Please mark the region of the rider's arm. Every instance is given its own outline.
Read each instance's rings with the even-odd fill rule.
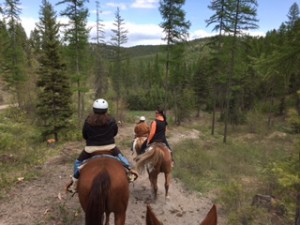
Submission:
[[[147,140],[147,144],[149,144],[153,138],[156,131],[156,121],[153,121],[150,126],[150,132]]]
[[[112,118],[110,126],[112,127],[113,131],[114,138],[118,133],[118,126],[115,119],[113,118]]]

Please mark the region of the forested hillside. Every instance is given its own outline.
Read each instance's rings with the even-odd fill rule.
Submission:
[[[65,8],[60,13],[68,18],[68,25],[62,26],[57,20],[56,6],[45,0],[41,1],[39,16],[40,20],[28,38],[20,22],[21,2],[17,0],[4,0],[0,7],[1,20],[0,25],[0,104],[17,104],[17,107],[1,118],[0,156],[15,148],[12,132],[19,133],[19,128],[5,124],[9,120],[31,125],[30,129],[22,124],[21,128],[30,132],[33,128],[35,136],[27,133],[23,139],[31,139],[30,146],[52,138],[62,142],[79,137],[72,131],[79,130],[83,120],[90,111],[92,103],[96,98],[106,98],[110,104],[110,112],[121,122],[128,120],[128,111],[154,111],[159,106],[164,108],[167,112],[170,125],[179,127],[185,122],[200,118],[204,112],[208,131],[212,135],[222,136],[221,144],[226,144],[231,135],[237,135],[240,128],[246,125],[251,127],[249,133],[256,133],[262,122],[268,130],[275,129],[275,121],[281,121],[280,131],[297,136],[300,132],[300,16],[298,4],[293,4],[287,14],[287,19],[276,29],[268,31],[264,37],[247,36],[246,31],[257,28],[256,9],[256,1],[212,1],[211,7],[213,16],[207,20],[207,24],[220,33],[213,37],[187,41],[189,22],[185,20],[184,13],[179,13],[176,21],[166,12],[172,12],[173,8],[168,9],[168,3],[160,8],[163,19],[162,27],[166,32],[166,44],[159,46],[137,46],[128,48],[122,47],[127,40],[127,33],[123,26],[124,22],[119,10],[116,11],[114,35],[110,43],[103,43],[100,28],[96,40],[91,41],[87,24],[88,11],[82,0],[60,2],[60,6]],[[288,199],[287,207],[293,210],[298,225],[300,220],[299,163],[297,144],[287,151],[283,162],[271,166],[268,171],[274,172],[279,181],[276,185],[291,193],[282,197]],[[270,190],[274,190],[270,181]],[[218,122],[220,129],[215,128]],[[286,221],[292,221],[290,216]]]

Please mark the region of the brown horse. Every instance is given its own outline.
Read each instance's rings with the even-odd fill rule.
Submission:
[[[148,149],[146,152],[140,155],[136,158],[137,163],[136,164],[136,169],[141,172],[144,170],[145,166],[147,167],[147,171],[149,176],[149,178],[153,191],[154,197],[156,200],[157,196],[157,189],[158,191],[157,181],[159,173],[164,173],[165,177],[165,197],[168,198],[168,195],[169,185],[171,181],[172,164],[172,160],[171,153],[167,146],[165,144],[161,143],[153,143]]]
[[[214,204],[210,210],[207,215],[200,224],[201,225],[217,225],[217,212],[216,207]],[[146,218],[146,225],[162,225],[162,224],[157,218],[151,208],[150,205],[147,205]]]
[[[133,153],[137,154],[135,155],[140,155],[141,153],[141,148],[144,142],[146,141],[147,137],[136,137],[133,142]]]
[[[106,157],[100,157],[89,160],[86,165],[84,165],[80,172],[80,177],[78,181],[78,192],[80,203],[85,213],[85,225],[102,225],[104,220],[104,213],[105,215],[105,225],[109,225],[109,219],[110,213],[114,213],[115,225],[125,225],[126,212],[129,198],[129,185],[125,170],[121,163],[117,159]]]

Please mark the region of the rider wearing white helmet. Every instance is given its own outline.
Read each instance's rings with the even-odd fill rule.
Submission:
[[[106,113],[108,109],[108,104],[106,100],[104,99],[98,99],[94,101],[93,105],[93,109],[94,113],[99,114]]]
[[[135,133],[134,139],[131,146],[131,151],[133,151],[134,146],[134,142],[136,138],[147,137],[149,133],[150,129],[148,125],[145,120],[146,120],[145,116],[141,116],[139,120],[139,121],[134,128],[134,135]]]
[[[139,121],[136,125],[134,129],[135,137],[147,137],[149,133],[150,130],[148,124],[144,121],[146,120],[145,116],[141,116]]]
[[[74,163],[74,173],[71,182],[67,186],[67,190],[71,192],[76,192],[77,185],[77,181],[79,177],[79,166],[86,160],[97,154],[107,154],[115,156],[123,165],[127,169],[137,178],[138,174],[132,170],[131,166],[128,161],[121,152],[118,147],[116,147],[114,138],[118,132],[118,127],[116,122],[114,118],[108,114],[108,102],[104,99],[96,99],[93,104],[93,112],[86,119],[83,126],[82,133],[83,137],[86,141],[86,146]]]

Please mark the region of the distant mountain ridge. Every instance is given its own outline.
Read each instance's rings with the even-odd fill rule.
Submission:
[[[130,58],[135,58],[152,57],[159,53],[162,53],[164,48],[167,45],[136,45],[138,46],[127,47],[123,47],[125,53],[129,55]],[[196,39],[187,42],[187,48],[192,50],[194,52],[196,51],[204,45],[210,39],[208,38],[199,38],[201,39]],[[109,45],[103,45],[101,48],[103,54],[105,58],[110,58],[110,56],[114,53],[112,53],[114,48],[116,48],[115,46]]]

